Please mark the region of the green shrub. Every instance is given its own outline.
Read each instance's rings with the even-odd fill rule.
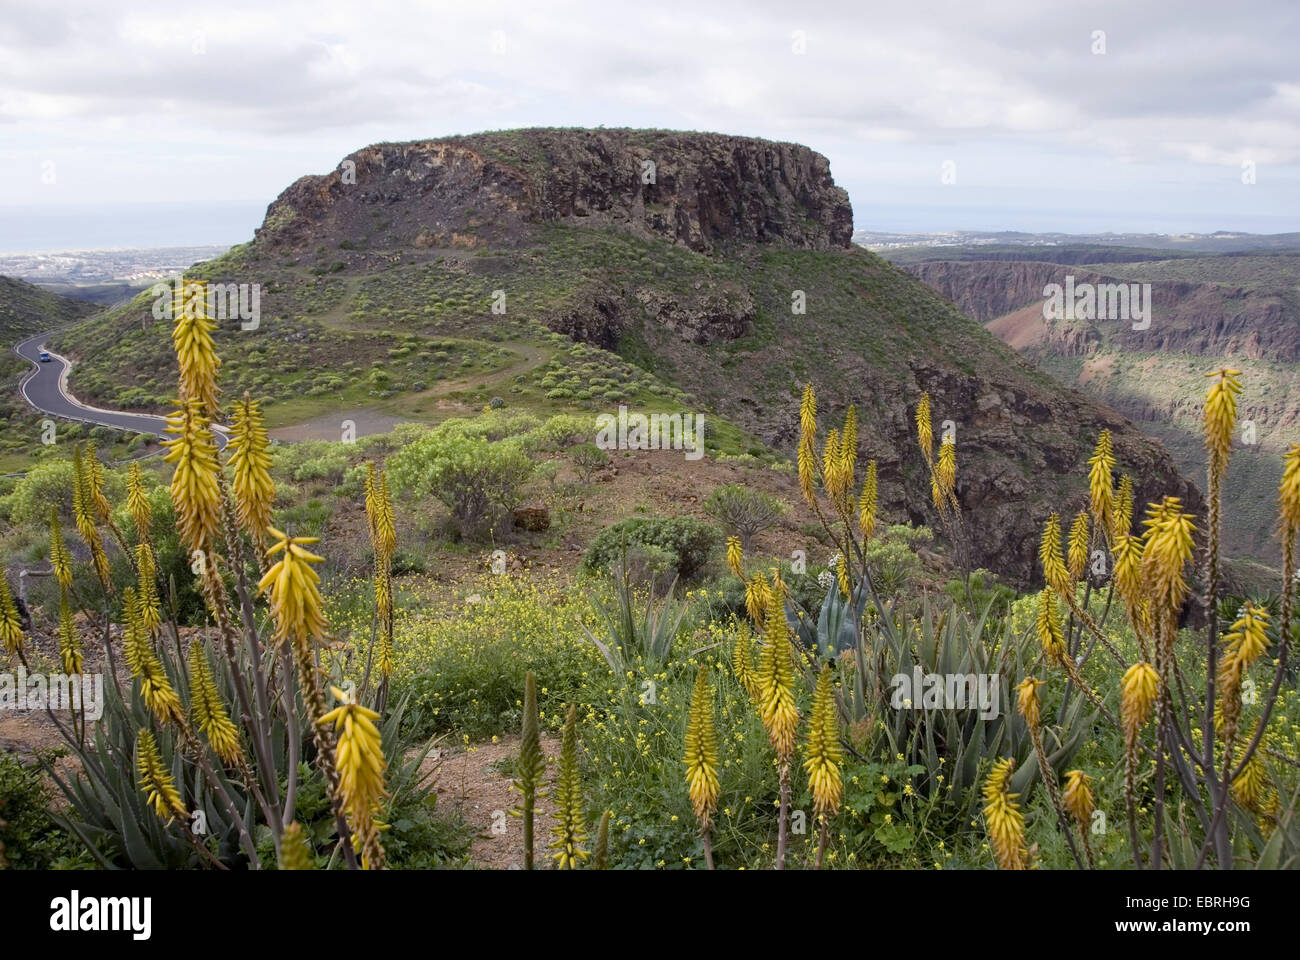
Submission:
[[[467,435],[460,422],[447,421],[389,459],[390,476],[395,489],[431,495],[447,506],[463,537],[471,537],[494,515],[510,510],[520,502],[522,484],[531,476],[534,464],[517,439],[490,441],[481,437]]]
[[[81,861],[81,845],[51,820],[48,811],[54,794],[46,785],[38,765],[25,765],[15,756],[0,749],[0,869],[41,869],[86,867],[90,864]]]
[[[903,525],[889,525],[883,533],[871,540],[866,547],[867,562],[877,589],[884,597],[892,597],[900,593],[921,570],[921,562],[916,553],[917,548],[932,541],[933,535],[929,528]]]
[[[658,547],[672,556],[674,572],[684,581],[697,579],[705,574],[721,540],[719,532],[711,525],[690,517],[635,517],[614,524],[602,530],[592,542],[583,560],[583,567],[589,571],[609,571],[618,564],[625,551],[637,545]]]

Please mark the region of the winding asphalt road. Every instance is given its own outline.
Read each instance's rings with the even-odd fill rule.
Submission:
[[[40,412],[62,419],[165,437],[166,422],[163,417],[106,410],[81,404],[69,395],[66,388],[66,379],[70,364],[65,358],[50,351],[51,361],[40,363],[39,355],[42,348],[55,331],[35,335],[14,346],[15,353],[34,364],[35,369],[24,378],[20,385],[20,392],[28,404]],[[223,428],[219,426],[212,432],[219,448],[225,448],[227,439]]]

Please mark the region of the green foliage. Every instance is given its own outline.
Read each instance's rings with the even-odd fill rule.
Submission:
[[[79,765],[71,772],[60,771],[47,761],[44,770],[58,786],[68,804],[51,818],[79,839],[95,862],[104,868],[187,869],[210,866],[213,858],[228,867],[248,867],[254,852],[262,863],[275,863],[272,833],[246,786],[219,765],[212,766],[213,777],[186,759],[171,727],[159,727],[139,696],[139,680],[134,680],[125,701],[113,682],[104,684],[104,715],[90,732],[85,745],[73,744]],[[423,783],[418,771],[431,745],[402,735],[408,698],[404,697],[387,714],[380,725],[385,756],[390,758],[387,779],[390,795],[383,814],[386,823],[410,819],[413,831],[433,809],[427,804],[428,784]],[[164,767],[171,775],[191,820],[166,822],[155,814],[137,780],[137,740],[140,730],[152,730]],[[336,823],[318,768],[304,762],[297,765],[298,786],[296,816],[313,846],[331,845],[337,840]],[[275,724],[270,754],[277,782],[284,788],[290,769],[289,735],[284,724]],[[159,659],[175,691],[188,702],[188,682],[172,655],[161,648]],[[230,665],[222,658],[214,658],[220,695],[227,704],[233,703]],[[298,756],[309,758],[314,750],[305,712],[298,706]],[[246,817],[253,844],[241,839],[232,808]],[[436,850],[410,851],[422,863],[442,854]],[[194,836],[190,828],[201,821],[206,831]]]
[[[472,537],[490,520],[516,506],[521,498],[521,487],[533,471],[533,461],[518,442],[510,439],[492,441],[468,434],[456,424],[448,422],[440,426],[392,457],[388,463],[392,483],[396,489],[431,495],[447,506],[463,537]]]
[[[674,556],[674,570],[682,581],[690,581],[705,575],[721,543],[720,533],[713,526],[690,517],[633,517],[607,527],[596,536],[584,556],[583,567],[589,571],[610,571],[634,545],[654,546]]]
[[[879,618],[864,625],[854,654],[843,700],[858,752],[869,757],[903,755],[907,762],[924,768],[914,787],[929,799],[942,801],[946,819],[959,821],[973,817],[979,808],[979,782],[988,757],[1013,756],[1017,762],[1011,789],[1026,797],[1038,774],[1027,729],[1014,707],[1014,687],[1037,666],[1037,645],[1003,623],[994,623],[987,608],[972,617],[951,602],[938,606],[926,598],[917,617],[903,624],[887,603]],[[897,677],[913,678],[918,667],[922,676],[938,674],[946,677],[991,675],[996,678],[996,709],[982,710],[976,704],[927,706],[920,691],[896,682]],[[1058,723],[1045,722],[1050,761],[1059,779],[1084,740],[1095,716],[1085,698],[1075,696]],[[1042,716],[1055,718],[1057,705],[1046,700]]]
[[[786,511],[786,505],[774,496],[744,484],[728,484],[714,489],[705,501],[704,510],[728,531],[736,531],[744,548],[748,550],[756,534],[773,526]]]
[[[71,518],[72,463],[69,459],[60,458],[46,460],[38,464],[19,480],[14,490],[3,502],[3,510],[17,523],[39,526],[47,521],[50,503],[59,504],[61,516]]]
[[[83,868],[90,865],[75,838],[58,826],[51,818],[48,812],[53,799],[52,792],[44,782],[39,765],[24,765],[17,756],[0,749],[0,869],[32,869]]]
[[[996,575],[986,569],[977,569],[970,574],[965,583],[959,579],[950,580],[944,586],[944,591],[955,603],[963,605],[969,613],[977,614],[988,607],[993,618],[1004,617],[1010,611],[1010,605],[1016,598],[1015,591],[997,581]]]
[[[541,679],[540,707],[548,713],[573,700],[585,674],[604,669],[599,653],[583,634],[580,624],[595,618],[584,592],[605,589],[596,582],[578,590],[560,588],[544,589],[513,577],[491,575],[475,587],[480,596],[474,603],[454,606],[433,615],[410,612],[399,603],[395,643],[398,681],[413,693],[408,722],[414,735],[426,735],[438,729],[477,740],[519,729],[525,674],[530,669]]]

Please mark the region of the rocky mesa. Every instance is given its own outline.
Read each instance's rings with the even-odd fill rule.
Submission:
[[[717,134],[687,134],[662,131],[537,129],[370,146],[349,155],[329,175],[301,177],[272,204],[257,240],[285,245],[315,243],[332,235],[351,236],[373,210],[394,210],[392,237],[399,242],[425,246],[450,244],[472,231],[479,241],[519,242],[530,226],[550,221],[617,225],[705,252],[725,244],[779,242],[812,249],[850,246],[853,219],[847,193],[833,183],[827,158],[801,145]]]

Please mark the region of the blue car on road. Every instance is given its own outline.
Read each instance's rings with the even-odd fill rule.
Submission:
[[[52,358],[48,351],[40,351],[39,356],[39,360],[43,363],[47,362],[51,362]]]

